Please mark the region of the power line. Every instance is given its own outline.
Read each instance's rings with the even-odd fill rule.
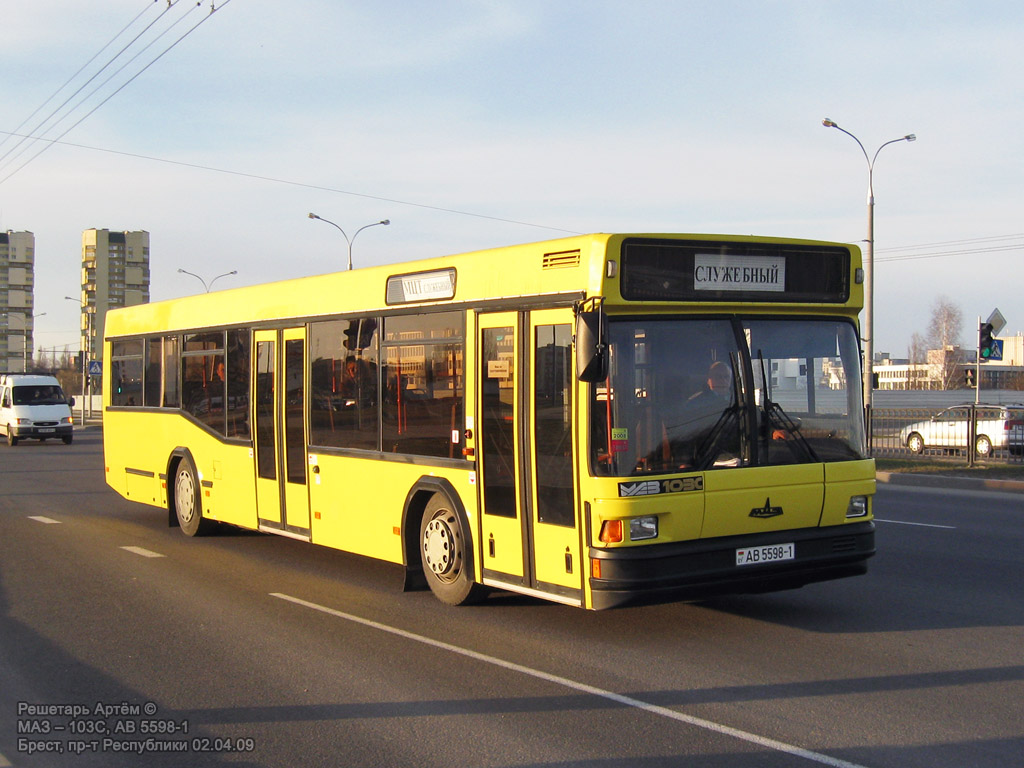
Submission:
[[[101,74],[172,8],[173,4],[169,2],[167,8],[155,19],[143,28],[138,34],[111,57],[90,77],[28,132],[28,136],[24,137],[0,157],[0,161],[6,160],[10,155],[27,141],[30,142],[8,162],[8,165],[23,154],[30,147],[38,141],[42,140],[53,127],[48,127],[40,133],[41,129],[73,99]],[[146,12],[149,7],[138,15],[105,45],[42,105],[33,112],[35,114],[69,84],[94,60]],[[64,117],[74,113],[75,106],[66,113]]]
[[[894,255],[876,258],[876,261],[888,262],[929,259],[980,254],[987,254],[1016,251],[1024,249],[1024,234],[1013,234],[924,244],[884,249],[888,251],[895,251]],[[976,245],[980,247],[953,248],[921,253],[911,253],[928,248],[959,245],[965,246]]]
[[[14,129],[15,132],[20,131],[22,127],[50,102],[80,74],[107,48],[153,6],[148,5],[106,43],[70,77],[47,98]],[[0,142],[0,147],[2,147],[13,134],[8,134]]]
[[[135,74],[106,97],[81,118],[54,139],[38,138],[46,144],[35,154],[0,180],[0,186],[60,140],[141,75],[210,18],[216,11],[226,6],[232,0],[224,0],[219,8],[211,4],[210,13],[194,25]]]
[[[876,249],[876,253],[891,251],[897,251],[897,252],[942,246],[961,245],[1011,239],[1024,238],[1024,233],[1005,235],[937,242],[906,246],[901,246]]]
[[[356,197],[399,205],[517,225],[549,230],[571,234],[582,234],[574,230],[505,218],[473,212],[350,191],[337,188],[227,169],[100,147],[97,147],[54,139],[47,141],[53,144],[161,163],[233,176]]]

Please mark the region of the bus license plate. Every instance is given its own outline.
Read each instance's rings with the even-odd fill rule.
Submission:
[[[740,566],[785,561],[795,559],[795,546],[792,542],[748,548],[741,548],[736,550],[736,565]]]
[[[55,433],[57,429],[53,428],[39,428],[37,431],[40,433]]]

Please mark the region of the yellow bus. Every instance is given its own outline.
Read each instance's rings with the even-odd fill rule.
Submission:
[[[857,318],[863,300],[861,256],[856,246],[802,240],[679,234],[596,234],[209,293],[109,312],[104,339],[104,451],[107,483],[125,498],[164,509],[170,523],[192,537],[224,524],[291,537],[404,566],[406,590],[429,588],[446,604],[473,602],[495,588],[591,609],[739,592],[763,592],[864,573],[874,550],[874,461],[867,456]]]

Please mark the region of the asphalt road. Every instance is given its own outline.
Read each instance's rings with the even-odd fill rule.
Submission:
[[[400,593],[401,569],[290,540],[238,531],[191,540],[166,526],[165,514],[122,500],[104,486],[99,432],[85,430],[72,445],[28,443],[0,449],[0,766],[549,766],[745,768],[749,766],[994,767],[1024,765],[1024,495],[880,487],[877,505],[879,554],[864,577],[783,593],[590,613],[516,596],[492,595],[482,606],[448,609],[427,593]]]

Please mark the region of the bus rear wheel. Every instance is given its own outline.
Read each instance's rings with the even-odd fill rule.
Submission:
[[[422,518],[420,530],[420,553],[424,572],[428,585],[437,598],[447,605],[460,605],[479,601],[485,594],[484,588],[473,581],[471,562],[468,551],[469,542],[461,517],[444,494],[437,493],[433,495],[427,505]]]
[[[212,526],[211,522],[203,519],[202,514],[200,487],[198,476],[192,461],[186,456],[179,463],[175,473],[173,497],[176,515],[179,526],[184,534],[190,536],[198,536],[207,534]]]

